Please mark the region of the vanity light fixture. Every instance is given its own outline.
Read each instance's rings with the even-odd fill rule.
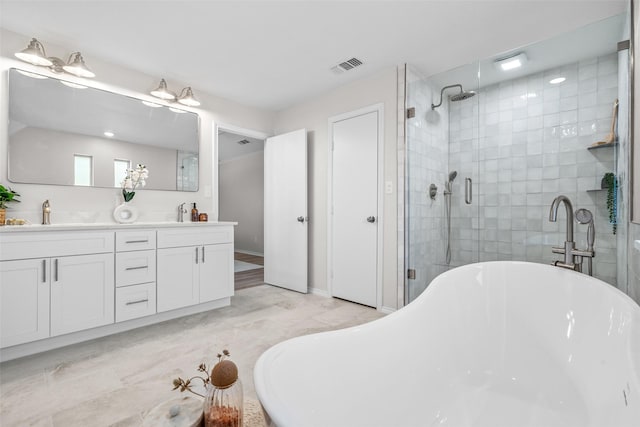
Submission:
[[[503,58],[497,59],[494,61],[494,65],[498,68],[503,71],[508,71],[522,67],[527,61],[526,53],[522,52],[520,53]]]
[[[79,77],[92,78],[96,75],[86,65],[80,52],[73,52],[66,63],[62,59],[55,57],[47,57],[44,47],[36,38],[33,37],[27,48],[19,52],[15,52],[15,56],[21,60],[39,66],[48,67],[53,73],[61,73],[65,72]]]
[[[200,103],[194,96],[191,87],[187,87],[182,89],[180,96],[178,98],[178,102],[182,104],[187,106],[196,107],[200,105]]]
[[[112,138],[116,135],[112,132],[110,131],[106,131],[103,134],[107,137]]]
[[[43,66],[49,66],[53,65],[52,61],[47,58],[46,53],[44,47],[36,38],[32,38],[32,39],[27,48],[26,48],[20,52],[16,52],[15,56],[23,61],[30,63],[34,65]]]
[[[180,114],[185,113],[187,113],[187,111],[172,107],[169,107],[169,110],[176,113]]]
[[[95,77],[95,73],[92,72],[86,65],[82,56],[80,52],[75,52],[70,55],[69,60],[66,65],[63,66],[64,71],[79,77],[91,78]]]
[[[564,77],[559,77],[552,79],[548,82],[551,84],[559,84],[565,81],[567,79]]]
[[[179,96],[178,96],[173,92],[168,89],[165,79],[161,79],[159,86],[149,93],[153,96],[170,102],[177,102],[184,105],[192,107],[196,107],[202,104],[195,98],[191,87],[186,87],[182,89]]]
[[[176,94],[168,90],[167,85],[165,79],[161,79],[159,86],[157,88],[150,92],[151,95],[160,99],[172,101],[176,99]]]

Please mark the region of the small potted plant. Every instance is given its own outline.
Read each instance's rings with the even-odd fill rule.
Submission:
[[[7,203],[12,202],[21,202],[17,198],[19,194],[9,188],[5,188],[4,186],[0,184],[0,226],[5,225],[6,219],[6,213]]]

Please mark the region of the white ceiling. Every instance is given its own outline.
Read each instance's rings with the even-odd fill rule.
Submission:
[[[193,1],[106,1],[102,0],[56,1],[0,0],[0,25],[6,29],[82,52],[89,67],[93,57],[152,75],[190,84],[196,92],[202,91],[248,105],[275,111],[284,109],[344,84],[401,63],[409,63],[427,76],[560,34],[626,10],[628,0],[596,0],[400,1]],[[331,72],[330,67],[353,57],[363,60],[364,65],[340,75]]]

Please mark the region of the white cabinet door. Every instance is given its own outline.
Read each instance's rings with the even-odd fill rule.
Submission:
[[[115,296],[114,275],[114,255],[112,253],[51,258],[51,336],[55,336],[109,324],[114,322],[114,300]]]
[[[232,296],[234,291],[233,286],[233,277],[234,273],[233,268],[233,244],[229,244],[206,245],[201,248],[202,251],[200,263],[200,295],[199,302],[201,303],[218,299]]]
[[[157,251],[157,312],[163,312],[199,303],[199,270],[201,251],[201,246],[196,247],[186,247],[159,249]]]
[[[7,261],[0,262],[0,347],[7,347],[49,337],[49,261],[45,259],[31,259],[29,260]]]

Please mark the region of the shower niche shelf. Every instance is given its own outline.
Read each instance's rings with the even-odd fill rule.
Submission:
[[[614,147],[618,145],[618,142],[611,142],[613,143],[609,143],[597,145],[592,145],[586,148],[589,150],[594,150],[603,148]]]

